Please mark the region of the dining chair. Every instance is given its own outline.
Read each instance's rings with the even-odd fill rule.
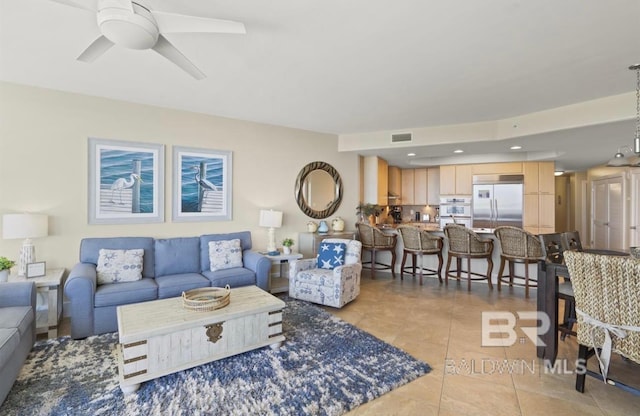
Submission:
[[[467,259],[467,280],[468,290],[471,291],[471,280],[487,280],[489,288],[493,289],[491,278],[491,274],[493,267],[492,255],[494,246],[492,240],[480,238],[478,234],[463,225],[453,224],[447,224],[444,229],[448,248],[447,264],[445,271],[445,284],[448,285],[448,281],[450,277],[456,278],[460,282],[462,269],[462,258]],[[486,274],[479,273],[471,271],[471,259],[487,259],[487,270]],[[456,270],[450,271],[451,259],[456,257]]]
[[[403,275],[406,269],[411,269],[406,272],[414,276],[419,275],[420,286],[423,282],[422,279],[423,275],[437,275],[440,282],[442,282],[441,274],[443,263],[442,248],[443,250],[443,238],[435,235],[411,225],[404,225],[397,228],[403,243],[403,254],[400,271],[401,280],[403,280]],[[438,259],[438,266],[437,270],[424,267],[423,262],[425,255],[436,255]],[[411,265],[405,266],[407,255],[411,255]],[[420,264],[416,261],[420,258]],[[418,271],[416,274],[416,267]]]
[[[558,329],[561,334],[561,339],[564,340],[567,335],[576,335],[576,331],[573,331],[573,327],[576,322],[575,306],[573,289],[568,275],[563,277],[562,281],[558,285],[558,291],[556,294],[556,301],[558,304],[560,299],[564,301],[563,321],[558,325]],[[564,264],[564,255],[566,244],[562,242],[566,239],[562,233],[539,234],[544,253],[544,257],[548,263]]]
[[[370,265],[371,274],[371,278],[375,280],[375,272],[381,270],[390,270],[395,280],[395,271],[397,234],[386,234],[377,228],[369,224],[360,222],[357,226],[359,238],[362,244],[362,251],[369,251],[371,255],[369,262],[362,261],[362,265]],[[377,260],[377,254],[388,250],[391,254],[391,259],[390,263],[383,263]]]
[[[525,290],[525,297],[529,298],[529,289],[532,287],[537,287],[537,279],[529,277],[529,265],[537,263],[545,258],[545,254],[540,239],[534,235],[520,228],[511,226],[499,226],[493,231],[500,242],[501,250],[501,261],[499,269],[497,283],[499,292],[503,282],[511,286],[524,286]],[[516,262],[524,265],[524,276],[517,276],[514,271]],[[503,276],[503,272],[506,264],[508,264],[509,273],[508,278]],[[514,278],[517,279],[514,283]]]
[[[584,251],[581,243],[580,236],[578,231],[568,231],[570,232],[565,232],[561,234],[562,244],[563,250],[567,250]]]
[[[616,353],[635,363],[640,364],[640,260],[627,257],[595,254],[568,250],[565,254],[566,264],[573,284],[578,318],[577,340],[579,345],[578,358],[586,367],[588,361],[593,355],[597,355],[600,373],[588,369],[584,372],[578,372],[576,379],[576,390],[584,393],[586,375],[590,375],[603,381],[607,384],[616,386],[640,396],[640,389],[625,384],[617,380],[612,380],[607,373],[611,353]]]

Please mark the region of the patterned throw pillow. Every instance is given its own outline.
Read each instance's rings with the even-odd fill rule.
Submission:
[[[211,241],[209,243],[210,270],[215,271],[219,270],[239,267],[243,267],[242,258],[242,249],[240,239]]]
[[[140,249],[120,250],[100,249],[97,267],[97,284],[106,284],[122,282],[131,282],[140,280],[142,277],[144,249]]]
[[[319,248],[318,261],[318,268],[327,269],[333,269],[344,264],[346,248],[346,245],[343,243],[321,243]]]

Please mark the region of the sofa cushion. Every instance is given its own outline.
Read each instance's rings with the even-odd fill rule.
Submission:
[[[106,285],[100,285],[96,287],[95,299],[94,303],[95,307],[99,307],[121,305],[152,300],[157,299],[158,289],[157,285],[154,279],[144,278],[138,281],[132,282],[117,283]]]
[[[242,249],[240,239],[234,239],[230,240],[209,241],[210,270],[214,271],[226,269],[242,267],[243,266],[242,259]]]
[[[205,277],[198,273],[185,273],[183,274],[178,274],[162,276],[155,279],[158,287],[158,298],[162,299],[167,298],[181,296],[182,292],[196,288],[209,287],[211,282]]]
[[[226,269],[215,271],[206,271],[201,273],[211,281],[211,286],[218,287],[224,287],[228,284],[231,287],[239,287],[243,286],[256,285],[256,277],[255,273],[248,269],[244,268],[235,268],[231,269]]]
[[[143,259],[144,249],[133,249],[125,250],[119,249],[115,250],[111,249],[100,249],[98,261],[96,269],[97,275],[97,284],[108,284],[122,282],[130,282],[140,280],[142,277]]]
[[[33,309],[29,306],[15,306],[9,307],[0,308],[0,328],[17,328],[21,337],[30,330],[30,325],[33,321],[35,319]]]
[[[86,238],[82,239],[80,249],[80,263],[91,263],[97,265],[99,256],[99,249],[144,249],[143,264],[143,269],[142,273],[143,277],[155,277],[155,271],[154,264],[155,260],[154,249],[154,239],[149,237],[115,237],[111,238]]]
[[[332,269],[339,266],[343,265],[345,261],[346,244],[342,243],[334,243],[322,242],[319,247],[318,260],[317,264],[318,268],[325,269]]]
[[[198,273],[200,270],[200,241],[199,237],[190,237],[186,238],[181,238],[159,239],[155,240],[155,269],[156,273],[155,277],[187,273]]]
[[[240,239],[242,251],[251,250],[252,246],[251,235],[251,231],[244,231],[242,232],[219,234],[209,234],[200,236],[200,252],[201,272],[210,271],[209,246],[209,241],[218,241],[225,240]]]
[[[0,368],[4,368],[7,363],[13,359],[15,359],[14,354],[20,343],[20,336],[18,330],[14,328],[0,328]]]

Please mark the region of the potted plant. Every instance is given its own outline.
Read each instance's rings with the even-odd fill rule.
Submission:
[[[291,248],[294,244],[294,240],[290,238],[286,238],[282,241],[283,249],[283,253],[286,254],[291,254]]]
[[[375,225],[376,222],[375,219],[382,211],[382,207],[376,204],[365,203],[360,203],[356,208],[356,212],[359,216],[359,222],[365,222],[365,218],[368,218],[368,220],[371,225]]]
[[[15,262],[5,257],[0,257],[0,282],[6,282],[8,279],[9,272],[11,268],[15,265]]]

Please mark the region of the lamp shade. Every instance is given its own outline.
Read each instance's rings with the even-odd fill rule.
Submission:
[[[283,214],[281,211],[265,210],[260,210],[260,216],[259,225],[263,227],[276,228],[280,228],[282,225],[282,220]]]
[[[48,216],[44,214],[5,214],[3,217],[3,224],[2,233],[3,239],[20,239],[44,237],[48,235]]]

